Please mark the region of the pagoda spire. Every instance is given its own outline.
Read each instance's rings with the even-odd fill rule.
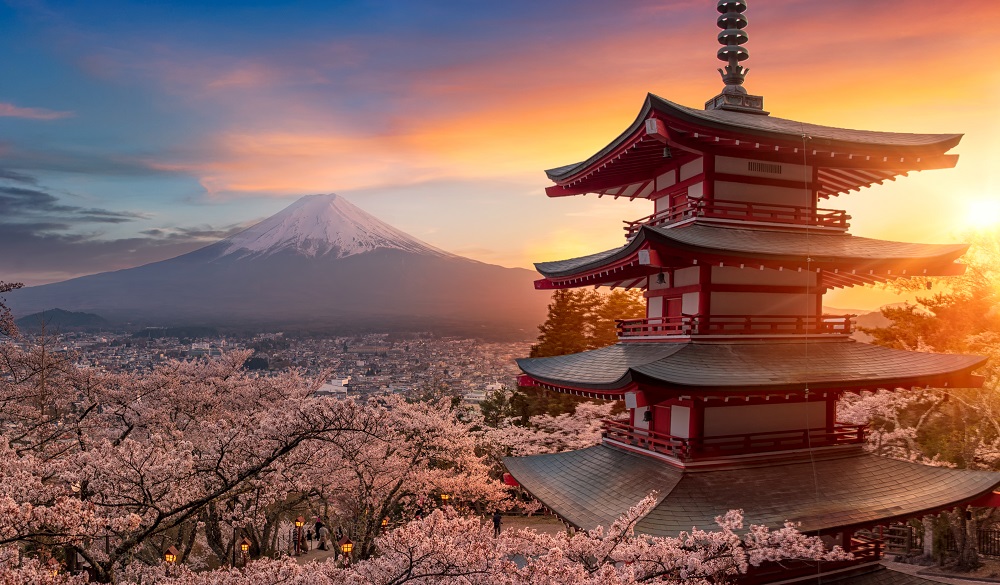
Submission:
[[[738,64],[749,57],[749,51],[743,46],[748,40],[748,34],[743,30],[749,22],[744,14],[748,6],[744,0],[720,0],[717,9],[722,14],[718,17],[717,24],[722,30],[717,37],[723,47],[719,49],[717,55],[720,60],[729,64],[724,69],[718,69],[726,86],[724,93],[741,93],[745,95],[746,91],[742,86],[749,69]]]
[[[717,9],[720,14],[716,22],[721,30],[718,36],[719,43],[723,45],[717,52],[717,57],[728,65],[718,69],[725,84],[724,91],[706,103],[705,110],[719,109],[761,114],[767,114],[763,109],[763,97],[748,94],[743,85],[749,69],[742,66],[741,62],[749,58],[749,51],[743,46],[748,40],[748,35],[745,30],[748,20],[744,13],[747,9],[747,0],[718,0]]]

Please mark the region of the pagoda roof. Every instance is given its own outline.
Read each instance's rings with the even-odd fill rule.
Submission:
[[[906,276],[959,274],[963,267],[955,262],[968,248],[968,244],[928,244],[899,242],[861,237],[843,233],[732,227],[696,222],[670,227],[642,226],[629,242],[621,247],[573,259],[536,263],[535,268],[547,279],[535,283],[537,288],[559,288],[635,280],[663,268],[689,266],[699,261],[713,264],[790,269],[810,269],[822,272],[821,283],[827,287],[850,286]],[[639,258],[642,250],[655,250],[658,263],[644,262]]]
[[[776,160],[793,155],[797,162],[819,167],[820,196],[827,197],[874,184],[917,170],[954,167],[958,156],[944,154],[961,141],[962,134],[922,134],[856,130],[824,126],[758,114],[721,110],[701,110],[680,105],[648,93],[644,103],[634,122],[612,142],[584,161],[549,169],[545,174],[557,184],[546,191],[551,197],[592,192],[621,195],[623,187],[651,178],[664,167],[662,148],[665,142],[677,147],[678,154],[707,152]],[[680,156],[674,163],[681,164],[686,157]],[[642,188],[628,192],[631,197]]]
[[[637,383],[646,384],[682,395],[692,393],[719,397],[812,389],[868,389],[925,386],[954,387],[979,386],[970,374],[987,360],[982,356],[904,351],[857,342],[849,339],[838,340],[716,343],[684,342],[628,342],[570,355],[517,359],[518,367],[535,381],[558,388],[596,391],[614,397]]]
[[[657,506],[636,524],[637,532],[659,536],[674,536],[693,527],[709,530],[717,527],[713,519],[731,509],[743,509],[745,525],[760,524],[776,529],[788,521],[799,523],[799,530],[808,533],[863,527],[940,511],[988,495],[1000,484],[1000,473],[949,469],[894,460],[868,454],[856,447],[826,452],[805,460],[779,460],[711,470],[683,470],[656,459],[602,444],[582,450],[517,458],[504,458],[504,464],[520,485],[558,515],[579,528],[590,529],[607,526],[651,492],[657,491]]]

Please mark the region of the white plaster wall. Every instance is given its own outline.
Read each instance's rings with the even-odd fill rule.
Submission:
[[[704,433],[706,437],[759,432],[794,430],[809,428],[819,428],[825,426],[825,402],[805,402],[801,403],[709,407],[705,409]]]
[[[699,302],[699,293],[685,293],[682,297],[682,315],[694,315],[699,314],[700,309]]]
[[[704,181],[698,182],[689,186],[687,193],[688,197],[693,198],[699,198],[703,197],[704,193]]]
[[[817,286],[817,276],[815,272],[808,271],[798,272],[794,270],[787,270],[779,271],[772,269],[760,270],[756,267],[752,268],[748,267],[743,268],[726,266],[724,267],[712,266],[712,282],[719,284],[756,284],[780,286]]]
[[[810,315],[815,314],[816,295],[764,293],[712,292],[710,301],[711,313],[715,315]]]
[[[763,203],[778,205],[792,205],[806,207],[810,207],[812,202],[812,192],[807,189],[800,189],[763,185],[739,183],[726,181],[716,181],[714,194],[716,199],[731,200],[744,202]]]
[[[680,167],[680,180],[685,180],[704,172],[704,160],[702,156],[685,164]]]
[[[663,317],[663,297],[653,297],[648,299],[648,317],[652,318],[659,317]]]
[[[749,170],[749,164],[753,159],[729,157],[725,156],[715,156],[715,170],[720,173],[772,178],[795,181],[811,181],[812,175],[812,167],[797,164],[781,163],[775,163],[768,161],[758,161],[768,164],[776,164],[780,166],[782,173],[774,173]]]
[[[679,269],[674,271],[674,275],[675,287],[680,287],[698,284],[700,269],[696,266],[692,266]]]
[[[690,407],[673,405],[670,409],[670,434],[677,437],[690,438]]]
[[[662,190],[677,183],[676,174],[676,170],[672,169],[658,176],[655,181],[656,190]]]

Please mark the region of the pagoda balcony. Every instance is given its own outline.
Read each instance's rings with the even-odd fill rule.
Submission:
[[[791,315],[683,315],[681,316],[615,320],[619,340],[647,340],[653,338],[698,335],[836,335],[850,335],[853,331],[853,315],[823,316]]]
[[[653,227],[671,224],[697,217],[783,224],[801,226],[831,228],[844,231],[849,227],[848,220],[852,217],[842,210],[838,210],[798,206],[769,204],[717,199],[709,200],[690,198],[673,205],[669,208],[634,221],[625,221],[624,229],[628,239],[632,238],[643,225]]]
[[[665,455],[684,461],[761,453],[864,443],[866,439],[866,426],[836,423],[831,430],[824,427],[819,428],[686,438],[653,431],[631,425],[625,420],[604,420],[602,435],[605,439]]]

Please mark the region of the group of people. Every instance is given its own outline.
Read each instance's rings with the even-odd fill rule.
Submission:
[[[309,550],[312,541],[316,539],[317,543],[316,548],[326,551],[331,549],[339,553],[339,548],[337,544],[344,536],[342,529],[338,526],[332,534],[330,530],[322,521],[318,516],[316,520],[314,527],[307,528],[302,537],[306,542],[301,543],[302,550]]]

